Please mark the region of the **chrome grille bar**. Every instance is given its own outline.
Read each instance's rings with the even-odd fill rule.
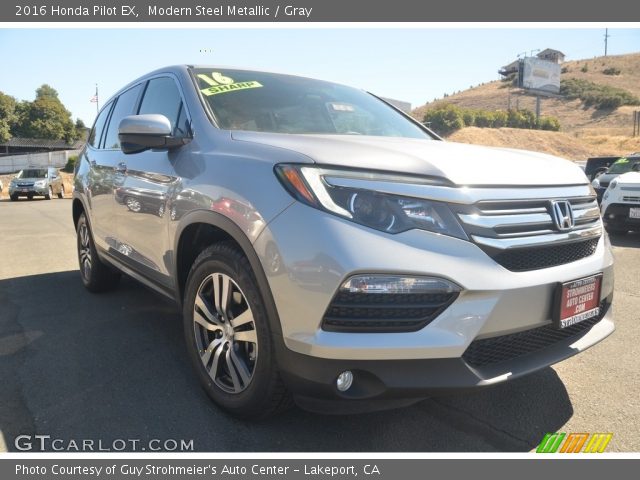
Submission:
[[[467,234],[478,245],[495,250],[541,246],[584,240],[602,235],[602,227],[599,208],[594,196],[567,198],[571,204],[575,225],[570,232],[560,232],[556,229],[551,213],[550,202],[555,198],[503,200],[487,200],[478,202],[469,208],[459,210],[457,214]]]

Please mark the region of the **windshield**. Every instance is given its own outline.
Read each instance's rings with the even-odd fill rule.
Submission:
[[[377,98],[360,90],[328,82],[293,76],[240,70],[216,69],[194,69],[199,89],[213,112],[220,127],[224,129],[296,134],[319,134],[364,135],[432,139],[425,131]]]
[[[626,158],[621,158],[614,163],[609,169],[606,173],[619,174],[626,173],[631,171],[636,162],[630,160]]]
[[[45,169],[25,169],[20,172],[17,176],[17,178],[45,178],[47,174],[47,170]]]

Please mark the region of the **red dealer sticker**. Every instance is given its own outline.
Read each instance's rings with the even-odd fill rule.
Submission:
[[[559,292],[555,315],[556,323],[559,328],[565,328],[591,318],[599,315],[600,294],[602,278],[602,274],[596,275],[576,280],[559,285]]]

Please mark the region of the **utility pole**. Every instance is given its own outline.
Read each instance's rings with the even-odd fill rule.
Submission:
[[[608,28],[605,29],[604,42],[604,54],[605,58],[607,56],[608,44],[608,39],[610,36],[608,33]]]

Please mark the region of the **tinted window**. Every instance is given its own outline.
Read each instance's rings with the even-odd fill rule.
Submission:
[[[109,149],[116,149],[120,147],[118,136],[118,127],[121,120],[125,117],[134,114],[135,105],[141,89],[141,85],[133,87],[120,95],[117,100],[109,123],[104,144],[104,148]]]
[[[98,148],[100,140],[106,121],[108,117],[108,114],[111,109],[112,103],[110,103],[103,108],[96,120],[89,136],[88,142],[92,147]]]
[[[145,91],[138,114],[161,114],[168,118],[175,133],[179,124],[178,120],[182,107],[182,100],[179,91],[175,82],[172,78],[166,77],[151,79]]]
[[[417,125],[380,100],[361,90],[328,82],[293,76],[241,70],[227,70],[195,69],[198,86],[203,98],[210,106],[220,126],[225,129],[247,130],[297,134],[321,134],[364,135],[431,139],[429,135]]]

